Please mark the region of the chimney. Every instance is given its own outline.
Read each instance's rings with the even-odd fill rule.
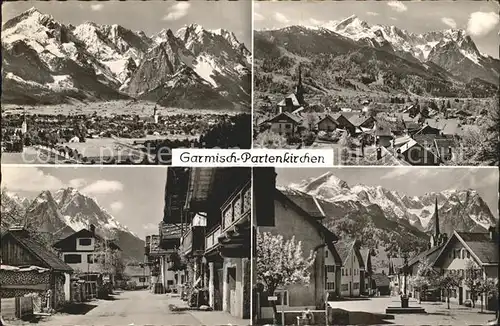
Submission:
[[[489,236],[490,240],[496,241],[497,239],[497,235],[496,228],[494,226],[490,226],[488,230],[489,232]]]
[[[89,228],[91,233],[92,233],[92,236],[95,237],[95,226],[94,224],[90,224]]]
[[[382,157],[382,151],[381,147],[377,147],[376,152],[376,156],[377,160],[380,160]]]

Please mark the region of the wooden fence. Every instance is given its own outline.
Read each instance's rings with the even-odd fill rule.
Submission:
[[[12,298],[1,299],[1,312],[2,318],[5,318],[7,320],[11,320],[16,318],[21,319],[32,316],[34,312],[33,299],[32,297],[18,297]]]

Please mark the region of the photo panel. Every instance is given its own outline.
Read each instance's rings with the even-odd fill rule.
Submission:
[[[7,2],[2,5],[2,68],[2,151],[6,164],[170,164],[171,150],[175,148],[251,148],[251,59],[252,25],[251,1],[185,1],[39,2],[35,1]]]
[[[498,3],[488,1],[256,1],[254,5],[254,148],[332,148],[340,165],[418,165],[495,165],[498,161],[498,92],[500,72],[498,26]]]
[[[250,325],[251,265],[251,168],[178,168],[157,166],[147,167],[66,167],[14,165],[2,165],[1,218],[2,248],[2,320],[9,323],[18,316],[14,301],[22,300],[26,315],[39,312],[38,323],[50,325],[203,325]]]
[[[499,173],[497,168],[361,167],[337,168],[253,168],[253,228],[254,232],[252,294],[253,325],[377,325],[386,324],[409,325],[441,325],[449,323],[449,318],[454,318],[454,325],[496,324],[498,275]]]

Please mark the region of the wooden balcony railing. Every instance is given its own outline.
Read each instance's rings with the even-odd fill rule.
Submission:
[[[221,226],[218,226],[215,230],[211,231],[205,238],[205,251],[209,251],[210,250],[218,244],[218,239],[221,234]]]
[[[192,229],[190,226],[187,231],[184,234],[181,239],[181,251],[183,254],[187,254],[188,253],[192,250],[193,240],[193,234]]]
[[[221,209],[222,217],[222,226],[221,224],[222,233],[226,231],[232,226],[239,223],[240,221],[249,216],[251,209],[251,187],[250,182],[249,181],[231,195],[226,202],[222,205]]]

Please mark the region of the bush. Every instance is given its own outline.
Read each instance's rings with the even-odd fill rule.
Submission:
[[[305,134],[302,139],[304,143],[305,146],[311,146],[314,142],[316,139],[316,135],[314,133],[310,132],[306,134]]]

